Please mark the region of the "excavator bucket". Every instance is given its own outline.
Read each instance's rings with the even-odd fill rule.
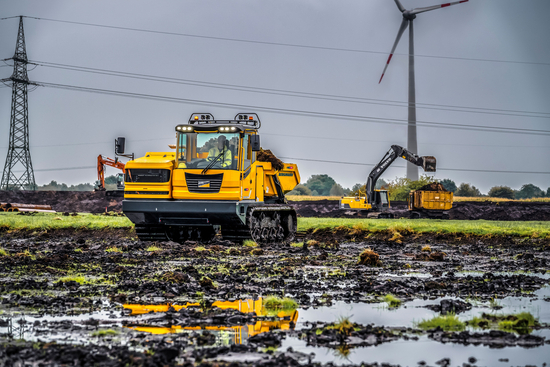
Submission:
[[[425,172],[435,172],[436,170],[436,158],[432,156],[423,156],[423,168]]]

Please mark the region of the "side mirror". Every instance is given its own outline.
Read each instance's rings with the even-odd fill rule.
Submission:
[[[250,140],[251,150],[255,152],[260,151],[260,136],[258,135],[250,135]]]
[[[119,138],[115,140],[115,154],[118,155],[124,154],[125,146],[125,138],[123,137],[119,137]]]

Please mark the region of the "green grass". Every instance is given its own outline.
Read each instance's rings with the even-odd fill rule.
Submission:
[[[301,248],[305,245],[304,244],[303,242],[296,243],[298,242],[293,242],[289,245],[292,247]]]
[[[458,235],[493,236],[513,236],[529,238],[550,238],[550,222],[538,221],[495,221],[477,220],[473,221],[443,220],[422,219],[418,220],[402,219],[362,219],[340,218],[298,218],[298,230],[301,231],[320,229],[346,229],[351,232],[367,231],[371,232],[412,233],[429,233]]]
[[[394,308],[399,307],[402,303],[402,301],[398,298],[390,294],[387,295],[382,299],[387,303],[390,308]]]
[[[354,325],[349,319],[349,317],[344,317],[342,316],[338,318],[338,319],[334,324],[327,326],[327,329],[333,329],[338,330],[338,332],[342,335],[344,335],[349,336],[352,331],[353,331],[355,326]]]
[[[0,212],[0,227],[8,230],[39,230],[62,229],[88,229],[93,230],[109,228],[116,229],[128,229],[133,228],[133,224],[125,217],[116,217],[96,215],[87,213],[82,213],[77,216],[61,216],[57,213],[37,213],[31,216],[27,216],[19,215],[14,212]],[[54,218],[62,218],[60,220]]]
[[[334,229],[339,227],[358,234],[362,231],[377,232],[390,232],[396,235],[406,233],[427,233],[456,235],[493,236],[512,236],[530,238],[550,238],[550,222],[504,221],[487,221],[483,220],[469,221],[423,219],[419,220],[399,219],[364,219],[342,218],[298,218],[298,231],[305,231],[311,229]],[[86,229],[90,230],[111,229],[131,229],[134,225],[125,217],[119,217],[96,215],[84,213],[75,217],[69,216],[60,216],[56,213],[38,213],[32,216],[23,216],[13,212],[0,212],[0,230],[12,231],[23,230],[40,231],[56,229]],[[247,240],[243,245],[251,247],[257,247],[253,241]]]
[[[122,253],[122,250],[115,246],[112,246],[108,248],[104,251],[109,252],[115,252]]]
[[[2,248],[0,248],[0,256],[9,256],[6,250]]]
[[[258,246],[256,242],[252,240],[246,240],[243,242],[243,246],[250,247],[256,247]]]
[[[416,324],[417,327],[421,329],[428,330],[433,329],[439,327],[446,331],[462,331],[466,328],[466,323],[462,322],[458,318],[455,314],[446,314],[448,315],[437,316],[433,318],[428,320],[424,319]]]
[[[263,300],[263,307],[267,310],[293,310],[298,308],[298,303],[292,299],[287,297],[283,298],[276,296],[270,295],[272,296],[266,296]]]
[[[59,282],[63,282],[74,281],[82,285],[88,283],[88,282],[85,276],[79,275],[75,275],[71,276],[68,276],[62,277],[58,279]]]
[[[146,249],[146,251],[151,252],[160,251],[163,249],[157,246],[151,245],[153,246],[148,246]],[[196,251],[202,251],[204,250],[199,250],[199,248],[195,248]]]

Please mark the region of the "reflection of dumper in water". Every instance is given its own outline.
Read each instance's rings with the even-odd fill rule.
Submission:
[[[179,333],[200,330],[233,332],[233,344],[240,344],[249,337],[265,332],[278,329],[283,330],[288,330],[293,328],[297,321],[298,317],[298,311],[294,310],[283,310],[274,314],[263,308],[263,301],[261,297],[257,300],[250,299],[231,301],[216,301],[211,306],[223,309],[232,309],[237,310],[243,313],[254,313],[258,316],[273,316],[278,319],[274,321],[266,321],[260,320],[252,324],[228,326],[204,325],[189,326],[173,325],[169,327],[147,326],[133,326],[129,328],[139,331],[148,332],[154,334],[160,334]],[[131,315],[135,315],[144,314],[152,312],[167,312],[171,307],[176,311],[190,307],[200,307],[200,303],[188,303],[184,305],[175,305],[171,304],[155,305],[125,304],[123,307],[132,311]]]

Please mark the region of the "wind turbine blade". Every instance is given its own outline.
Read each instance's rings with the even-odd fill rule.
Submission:
[[[411,15],[418,14],[424,12],[438,9],[462,3],[468,2],[470,0],[462,0],[460,1],[452,2],[428,7],[418,8],[412,9],[410,12]]]
[[[395,2],[398,8],[401,12],[404,12],[406,10],[400,2],[399,0],[395,0]]]
[[[383,71],[382,75],[380,79],[379,84],[380,84],[388,66],[393,56],[393,54],[398,44],[403,33],[406,29],[408,26],[409,22],[410,21],[406,19],[404,17],[400,27],[395,41],[388,59]]]

